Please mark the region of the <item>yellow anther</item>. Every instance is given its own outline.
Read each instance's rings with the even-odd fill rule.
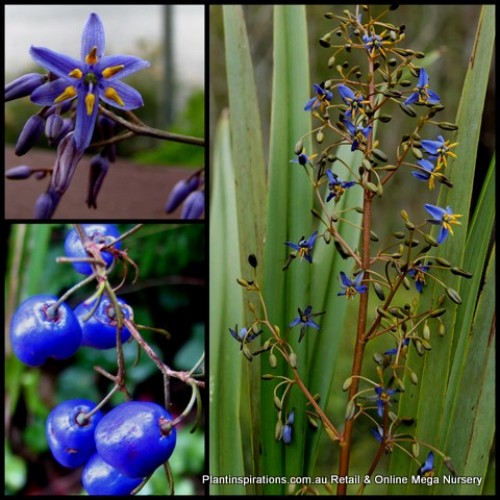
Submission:
[[[73,69],[68,75],[69,76],[77,79],[81,79],[83,75],[82,71],[77,68]]]
[[[90,51],[88,55],[86,56],[85,61],[88,64],[95,64],[98,62],[97,53],[97,46],[94,46]]]
[[[104,78],[108,78],[115,75],[117,73],[121,71],[124,67],[124,65],[116,65],[118,66],[114,66],[106,68],[102,71],[102,75]]]
[[[89,115],[91,115],[93,111],[95,102],[95,95],[91,93],[88,93],[85,98],[85,101],[87,113]]]
[[[115,89],[111,87],[108,87],[104,92],[105,97],[114,101],[120,106],[124,106],[124,102],[123,101]]]
[[[57,97],[54,101],[54,103],[58,103],[74,97],[78,94],[74,86],[68,86],[64,91],[64,92]]]

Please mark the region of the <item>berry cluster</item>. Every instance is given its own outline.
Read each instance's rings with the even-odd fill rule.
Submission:
[[[166,409],[154,402],[124,401],[106,414],[100,409],[116,389],[127,393],[120,373],[114,378],[115,388],[98,404],[85,399],[75,399],[64,401],[52,410],[46,421],[46,437],[53,456],[63,467],[74,468],[83,466],[82,483],[87,493],[93,495],[128,495],[170,458],[176,443],[176,421]],[[41,294],[26,299],[16,310],[11,320],[10,335],[13,352],[20,361],[31,367],[42,366],[49,358],[68,359],[82,346],[101,350],[115,348],[120,353],[122,344],[130,339],[135,328],[132,309],[108,287],[107,277],[117,260],[130,260],[121,247],[120,234],[116,226],[109,224],[84,224],[70,231],[65,240],[66,261],[71,262],[77,272],[87,276],[77,287],[95,279],[98,284],[96,293],[72,310],[64,300],[76,287],[60,298]]]

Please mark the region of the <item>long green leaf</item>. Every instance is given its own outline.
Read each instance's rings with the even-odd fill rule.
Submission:
[[[266,300],[273,321],[283,329],[281,334],[285,334],[285,326],[296,316],[298,307],[306,308],[308,288],[307,262],[295,262],[286,273],[280,270],[286,258],[285,241],[298,241],[301,237],[312,233],[311,217],[308,207],[312,206],[311,189],[300,166],[289,162],[294,156],[294,145],[310,128],[310,116],[302,110],[309,96],[309,80],[306,69],[308,68],[307,31],[304,6],[274,6],[274,54],[269,171],[269,203],[266,238],[264,288]],[[276,411],[272,405],[273,381],[262,385],[262,421],[267,424],[263,427],[263,468],[278,476],[301,475],[303,460],[305,415],[303,409],[304,401],[297,398],[296,392],[292,391],[288,404],[288,411],[295,407],[294,442],[284,455],[283,443],[274,443],[274,424],[276,420]],[[304,348],[307,342],[305,338],[301,347],[297,346],[297,342],[292,342],[297,353],[299,367],[305,366]],[[268,485],[263,491],[269,495],[284,492],[282,485]],[[280,364],[276,371],[283,373],[284,367]],[[269,371],[264,362],[263,371]],[[309,140],[304,142],[308,149]]]
[[[233,5],[223,5],[223,12],[227,79],[228,85],[231,141],[234,177],[236,192],[237,232],[240,251],[241,272],[246,273],[250,271],[247,261],[248,254],[255,254],[259,263],[263,260],[266,205],[266,178],[260,121],[253,68],[242,7]],[[260,393],[260,358],[256,357],[251,364],[245,365],[245,382],[241,389],[247,399],[242,399],[241,416],[249,424],[244,430],[244,436],[247,442],[245,458],[246,473],[254,475],[261,475],[259,450],[261,445]],[[255,319],[249,308],[244,309],[243,323],[248,327]],[[256,282],[261,282],[261,264],[256,271]],[[249,485],[249,494],[259,490],[258,485]]]
[[[235,278],[241,274],[239,260],[239,246],[237,238],[228,238],[228,235],[237,234],[236,199],[230,142],[229,121],[226,113],[219,122],[214,141],[214,153],[211,174],[210,242],[218,242],[216,251],[210,252],[210,388],[210,430],[210,474],[217,476],[231,475],[240,476],[245,475],[244,460],[244,446],[240,418],[240,405],[245,396],[241,391],[242,376],[241,359],[237,344],[233,341],[226,328],[243,317],[242,294],[235,286]],[[211,494],[245,494],[244,485],[222,485],[213,484],[211,488]]]
[[[491,64],[494,39],[494,13],[495,7],[491,5],[482,8],[475,40],[464,85],[456,122],[458,126],[456,154],[459,158],[449,166],[447,173],[454,184],[453,190],[442,186],[437,204],[444,207],[448,206],[452,207],[453,212],[463,214],[462,224],[449,239],[453,239],[440,246],[436,253],[458,266],[463,265],[469,225],[468,216],[470,206],[479,134],[481,122],[481,111],[484,105],[487,82]],[[458,344],[454,335],[468,335],[471,330],[470,322],[457,325],[457,308],[449,299],[446,303],[447,313],[442,317],[447,334],[444,338],[432,338],[432,351],[419,360],[412,349],[408,358],[408,363],[417,374],[420,381],[417,387],[412,386],[408,380],[406,384],[407,391],[401,395],[399,409],[400,415],[416,417],[418,423],[417,434],[420,439],[440,448],[444,446],[444,438],[447,433],[447,424],[443,417],[446,413],[447,382],[452,368],[453,355]],[[401,476],[410,476],[416,472],[415,462],[410,463],[395,453],[391,462],[390,473]],[[432,304],[432,299],[445,291],[434,280],[426,289],[419,308],[423,311],[428,309]],[[436,275],[454,290],[460,291],[461,283],[459,277],[446,272],[441,272]],[[416,487],[410,483],[405,486],[395,486],[390,488],[390,493],[403,494],[410,491],[414,494],[423,493],[425,487]],[[438,324],[432,323],[432,327],[435,333]],[[484,237],[482,244],[487,246],[488,242]],[[442,469],[442,464],[438,463],[438,471]],[[464,436],[465,442],[472,436]],[[459,471],[461,475],[468,471]],[[473,279],[478,280],[477,274]]]

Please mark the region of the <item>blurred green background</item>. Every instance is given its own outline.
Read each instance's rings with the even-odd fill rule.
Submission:
[[[81,398],[99,401],[111,389],[111,382],[95,372],[93,366],[98,365],[112,373],[116,372],[116,350],[100,351],[84,347],[68,360],[48,362],[38,369],[26,367],[11,354],[8,335],[10,318],[21,301],[32,295],[44,293],[60,296],[82,278],[69,264],[55,263],[56,256],[64,256],[63,243],[71,224],[49,224],[27,225],[9,225],[6,239],[5,326],[5,430],[5,494],[28,495],[57,495],[82,493],[81,468],[72,470],[62,467],[53,459],[45,438],[45,420],[50,410],[63,400]],[[132,284],[133,271],[130,267],[126,283],[116,294],[134,308],[135,323],[165,329],[171,334],[170,340],[158,333],[142,330],[143,337],[173,370],[189,370],[203,354],[207,308],[204,227],[198,224],[147,224],[124,241],[122,247],[139,267],[139,278]],[[177,445],[170,462],[175,478],[176,494],[203,494],[200,476],[205,468],[204,421],[195,433],[190,433],[196,414],[195,409],[179,427]],[[137,352],[135,341],[124,345],[127,387],[135,400],[163,402],[163,382],[161,374],[151,360],[143,353],[138,364],[132,368]],[[191,395],[190,388],[177,380],[171,379],[171,411],[175,416],[183,411]],[[168,492],[165,476],[161,467],[140,494],[160,495]],[[73,308],[93,293],[95,285],[87,285],[69,298],[67,303]],[[111,274],[111,284],[116,285],[121,281],[122,267],[118,264]],[[123,394],[114,395],[107,409],[123,401]],[[122,233],[135,225],[117,224]]]

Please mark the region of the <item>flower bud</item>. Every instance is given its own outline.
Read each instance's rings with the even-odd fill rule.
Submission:
[[[276,422],[275,429],[275,440],[278,441],[282,438],[283,425],[280,419],[279,418]]]
[[[103,182],[109,169],[109,163],[108,158],[96,154],[91,160],[90,169],[88,189],[88,193],[86,202],[89,208],[97,208],[96,201]]]
[[[416,441],[414,441],[412,445],[412,453],[415,458],[418,458],[420,449],[419,447],[419,443]]]
[[[56,163],[52,175],[50,187],[58,194],[62,195],[68,188],[77,165],[83,155],[84,151],[78,148],[74,139],[74,132],[70,132],[64,137],[58,145]]]
[[[453,289],[449,287],[447,289],[446,287],[446,292],[449,298],[455,303],[460,305],[462,302],[462,300],[459,294]]]
[[[47,76],[42,74],[35,73],[31,73],[22,76],[11,82],[5,87],[4,100],[6,102],[30,95],[34,90],[47,81]]]
[[[44,193],[40,195],[35,204],[34,218],[38,220],[47,220],[51,218],[57,207],[60,198],[61,197],[50,188],[49,187],[49,192]]]
[[[290,366],[292,369],[296,369],[297,367],[297,356],[295,352],[292,352],[290,355],[289,360],[290,358]]]
[[[179,207],[182,202],[195,190],[199,187],[199,177],[195,176],[188,179],[184,179],[175,184],[170,194],[165,207],[165,213],[171,213]]]
[[[195,191],[188,195],[185,201],[181,215],[181,219],[196,219],[200,218],[203,213],[204,209],[204,200],[205,200],[203,191]]]
[[[64,121],[62,117],[58,114],[52,114],[46,119],[45,126],[45,134],[49,141],[49,145],[56,143],[60,136],[64,126]]]
[[[347,391],[350,387],[352,385],[352,381],[353,381],[352,377],[348,377],[345,381],[342,387],[343,392],[344,391]]]
[[[33,170],[28,166],[22,165],[23,166],[19,166],[8,169],[5,174],[6,178],[11,179],[24,179],[28,178],[33,174]]]
[[[19,136],[15,149],[15,155],[21,156],[31,149],[42,134],[44,129],[44,120],[38,115],[33,115],[28,119],[23,128]]]
[[[351,420],[353,417],[356,411],[356,407],[354,401],[352,400],[350,400],[347,405],[346,407],[345,414],[345,420]]]
[[[272,369],[276,368],[277,364],[277,357],[272,353],[270,353],[269,358],[269,363]]]
[[[473,277],[473,274],[460,268],[456,267],[452,267],[450,270],[452,274],[458,275],[465,278],[469,279]]]

